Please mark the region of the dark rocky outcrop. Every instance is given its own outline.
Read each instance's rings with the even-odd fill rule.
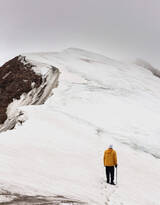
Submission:
[[[6,112],[9,104],[13,102],[14,98],[15,99],[19,100],[22,94],[26,94],[30,93],[31,90],[36,89],[37,89],[37,98],[35,102],[31,102],[31,104],[36,104],[36,101],[38,102],[39,98],[42,96],[47,85],[46,81],[48,76],[44,76],[41,74],[37,74],[34,70],[33,68],[37,66],[35,65],[34,65],[27,60],[25,56],[17,56],[3,65],[0,69],[0,124],[2,124],[6,121],[7,117],[7,113]],[[50,66],[50,68],[53,72],[57,72],[58,69],[53,67],[54,66]],[[47,96],[43,98],[46,100]],[[32,93],[31,92],[30,96],[34,94]],[[56,84],[57,86],[57,81]],[[40,104],[42,103],[37,103]]]
[[[22,93],[27,93],[32,89],[32,85],[33,81],[35,83],[35,87],[39,87],[42,82],[42,78],[40,75],[34,74],[36,73],[32,70],[33,64],[32,66],[29,62],[25,64],[20,61],[22,60],[21,56],[17,56],[3,65],[0,69],[0,124],[4,123],[4,122],[7,118],[6,110],[8,106],[13,100],[14,99],[19,99]],[[24,63],[25,61],[25,57],[23,57]]]

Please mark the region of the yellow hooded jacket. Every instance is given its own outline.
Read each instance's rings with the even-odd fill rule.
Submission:
[[[117,165],[117,156],[116,151],[110,148],[108,149],[104,152],[104,166],[113,166]]]

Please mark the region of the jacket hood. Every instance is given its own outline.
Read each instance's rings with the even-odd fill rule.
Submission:
[[[107,153],[110,153],[114,150],[110,148],[108,150],[107,148]]]

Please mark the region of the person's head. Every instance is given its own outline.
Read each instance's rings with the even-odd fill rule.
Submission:
[[[113,145],[111,143],[109,146],[109,149],[113,149]]]

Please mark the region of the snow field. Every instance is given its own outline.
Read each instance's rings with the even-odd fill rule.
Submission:
[[[7,190],[18,192],[24,194],[61,195],[93,205],[159,205],[160,176],[159,172],[160,168],[160,162],[158,158],[160,155],[159,124],[160,80],[154,76],[150,71],[135,65],[127,65],[99,55],[76,49],[69,49],[61,53],[50,53],[28,54],[27,58],[56,66],[60,69],[61,73],[59,86],[54,92],[54,96],[50,97],[44,105],[19,108],[25,112],[25,118],[28,119],[22,126],[17,126],[15,130],[5,132],[0,134],[0,145],[1,149],[0,156],[0,187]],[[118,155],[118,185],[114,187],[106,184],[105,179],[105,173],[103,165],[103,156],[104,150],[112,143]]]

